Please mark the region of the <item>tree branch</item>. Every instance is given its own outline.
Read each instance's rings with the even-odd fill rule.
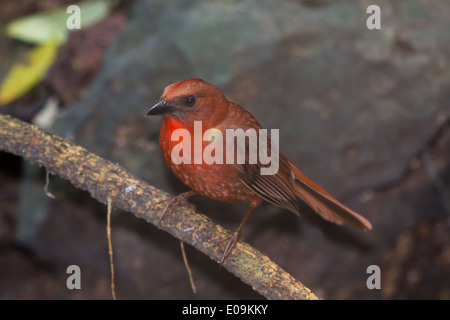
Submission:
[[[106,204],[110,195],[114,207],[130,212],[199,250],[215,261],[221,258],[223,247],[214,245],[230,233],[214,223],[207,217],[186,206],[181,206],[176,209],[176,214],[168,215],[159,225],[159,216],[167,200],[171,197],[168,193],[159,190],[132,175],[119,165],[108,161],[90,152],[69,140],[43,131],[37,127],[8,116],[0,114],[0,149],[22,157],[31,162],[44,167],[51,173],[68,180],[76,187],[87,191],[100,202]],[[265,256],[245,242],[239,241],[231,255],[226,259],[223,266],[268,299],[318,299],[315,295],[306,287]]]

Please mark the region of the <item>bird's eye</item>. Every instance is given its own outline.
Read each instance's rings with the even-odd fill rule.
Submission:
[[[189,107],[191,107],[195,104],[196,100],[196,99],[194,95],[190,95],[186,97],[185,101],[185,105]]]

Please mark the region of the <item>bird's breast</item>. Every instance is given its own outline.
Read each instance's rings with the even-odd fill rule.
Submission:
[[[192,128],[188,128],[176,120],[168,118],[162,124],[160,135],[160,144],[163,155],[169,167],[178,178],[196,192],[217,200],[229,202],[242,201],[247,202],[256,197],[256,195],[242,183],[239,177],[237,164],[225,164],[226,156],[225,141],[223,141],[220,128],[203,128],[199,137],[192,132]],[[222,161],[213,158],[218,154],[222,157]]]

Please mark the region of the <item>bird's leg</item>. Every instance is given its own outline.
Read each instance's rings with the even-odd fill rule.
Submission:
[[[194,206],[188,202],[187,201],[188,198],[196,194],[197,193],[193,191],[189,191],[180,194],[171,198],[167,203],[164,209],[163,210],[161,215],[159,219],[159,224],[167,214],[171,214],[180,204],[186,204],[192,207]]]
[[[240,233],[244,225],[250,216],[252,212],[259,203],[257,204],[251,204],[242,221],[236,230],[230,235],[216,243],[216,245],[217,245],[225,241],[228,241],[223,253],[223,254],[219,262],[221,264],[222,264],[231,252],[235,246],[239,239]]]

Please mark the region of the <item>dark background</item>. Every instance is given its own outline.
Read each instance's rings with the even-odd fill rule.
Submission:
[[[19,100],[0,108],[0,112],[31,122],[50,99],[58,99],[59,111],[50,131],[72,139],[92,152],[119,163],[132,173],[159,188],[175,194],[187,189],[168,170],[160,153],[158,135],[161,118],[144,118],[145,111],[157,101],[166,85],[188,78],[199,77],[221,88],[230,100],[250,110],[265,128],[280,128],[280,149],[306,174],[343,202],[370,220],[374,230],[365,232],[323,221],[304,205],[300,220],[289,212],[267,204],[258,208],[243,230],[246,240],[324,299],[450,299],[450,124],[450,5],[447,0],[423,1],[232,1],[141,1],[120,1],[107,18],[92,27],[71,33],[44,81]],[[57,177],[52,176],[49,189],[57,198],[53,200],[44,195],[45,171],[0,151],[0,299],[107,299],[111,298],[109,262],[106,238],[106,207]],[[112,219],[112,240],[115,254],[116,290],[119,299],[258,299],[262,297],[210,259],[188,246],[186,250],[198,293],[193,295],[181,255],[178,240],[126,212],[115,210]],[[246,209],[246,205],[221,203],[196,196],[193,200],[199,210],[230,230],[238,225]],[[2,25],[25,15],[66,5],[72,1],[15,1],[0,2],[0,20]],[[4,77],[11,66],[25,55],[31,46],[0,35],[0,77]],[[73,264],[81,267],[83,289],[71,291],[66,288],[66,267]],[[367,8],[371,3],[381,6],[381,30],[366,29]],[[378,265],[381,269],[381,290],[369,290],[366,286],[368,265]]]

